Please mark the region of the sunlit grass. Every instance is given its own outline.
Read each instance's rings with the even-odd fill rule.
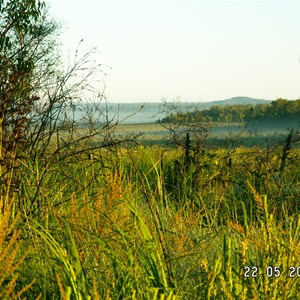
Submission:
[[[294,299],[298,297],[299,279],[296,271],[299,266],[299,184],[300,172],[298,167],[300,159],[299,149],[291,150],[282,169],[282,147],[268,148],[202,149],[187,165],[184,148],[172,149],[155,146],[151,147],[138,146],[120,148],[114,151],[104,149],[95,151],[91,155],[83,154],[49,164],[45,171],[41,162],[28,160],[19,166],[20,191],[3,215],[11,221],[10,229],[3,229],[2,255],[6,255],[4,261],[17,261],[15,269],[7,268],[3,282],[4,292],[18,295],[22,292],[28,299],[42,298],[55,299],[267,299]],[[15,210],[20,210],[21,218],[16,220],[22,224],[16,235],[8,235],[16,225]],[[17,260],[18,252],[23,253],[30,249],[28,255]],[[277,277],[275,267],[279,267],[281,274]]]

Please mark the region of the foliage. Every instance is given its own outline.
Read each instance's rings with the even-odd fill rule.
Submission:
[[[28,127],[30,116],[36,104],[40,99],[39,90],[42,84],[46,84],[47,80],[52,74],[56,59],[54,50],[57,45],[54,41],[54,35],[58,25],[46,19],[45,8],[43,1],[29,0],[24,1],[1,1],[0,12],[0,103],[0,124],[1,160],[12,160],[17,154],[17,153],[28,146],[28,141],[25,132]]]
[[[76,50],[73,63],[65,67],[61,63],[58,40],[59,25],[49,18],[44,1],[29,0],[23,1],[14,1],[10,0],[0,2],[0,151],[0,188],[3,193],[8,191],[7,187],[10,183],[9,193],[14,194],[19,209],[27,215],[41,214],[45,204],[43,200],[43,190],[51,184],[48,179],[69,180],[72,175],[57,167],[68,163],[69,158],[84,153],[88,156],[90,151],[101,148],[108,148],[113,150],[120,142],[134,140],[134,135],[130,134],[120,137],[115,136],[114,130],[118,120],[108,120],[108,108],[102,109],[99,103],[107,101],[99,79],[103,72],[100,65],[95,63],[93,57],[96,53],[95,49],[81,55],[79,48],[81,41]],[[80,120],[76,119],[74,113],[75,109],[81,110],[88,107]],[[25,182],[21,175],[23,171],[27,174]],[[94,101],[87,104],[83,100]],[[51,153],[50,158],[44,158]]]
[[[43,186],[43,209],[39,215],[22,216],[23,224],[21,234],[23,241],[20,249],[30,249],[29,256],[18,264],[19,274],[16,287],[18,291],[31,282],[32,286],[23,295],[31,299],[41,295],[53,299],[124,299],[199,299],[214,298],[218,299],[253,298],[256,294],[260,298],[296,298],[299,289],[297,277],[275,277],[275,267],[279,266],[282,274],[289,274],[289,267],[297,266],[300,224],[298,214],[300,208],[298,202],[300,173],[297,167],[300,161],[299,150],[288,147],[288,139],[282,146],[266,149],[224,149],[203,151],[185,166],[185,149],[151,148],[140,146],[131,149],[121,148],[115,153],[104,149],[94,150],[93,155],[87,158],[84,153],[69,158],[64,165],[62,160],[57,167],[73,175],[73,180],[61,182],[63,177],[47,171],[44,181],[50,184]],[[249,277],[245,277],[246,267],[256,267],[262,276],[254,279],[251,268]],[[27,168],[20,169],[25,186]],[[33,197],[34,190],[27,189],[28,197]],[[14,201],[10,211],[11,217],[16,208]]]
[[[34,284],[34,280],[26,283],[26,280],[18,282],[20,275],[18,271],[23,263],[28,253],[28,252],[21,254],[21,250],[22,242],[20,241],[21,231],[17,227],[19,219],[19,214],[15,216],[12,209],[13,199],[9,199],[1,196],[0,201],[0,295],[1,299],[17,299]]]
[[[166,123],[174,122],[174,120],[178,120],[184,119],[188,121],[196,120],[202,122],[249,122],[266,120],[271,121],[294,120],[299,121],[300,109],[300,100],[289,101],[281,98],[268,104],[246,105],[229,105],[223,106],[217,105],[205,110],[195,110],[194,112],[182,113],[173,113],[159,121],[163,124]]]

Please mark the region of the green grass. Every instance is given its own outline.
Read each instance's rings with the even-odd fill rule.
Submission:
[[[288,129],[284,128],[273,130],[262,130],[264,129],[256,130],[244,128],[245,124],[229,122],[230,123],[217,123],[213,124],[212,128],[206,140],[206,144],[208,147],[218,149],[218,148],[243,147],[251,147],[255,146],[264,147],[277,144],[284,140],[288,133]],[[171,131],[159,124],[117,124],[113,132],[114,138],[119,140],[132,134],[137,136],[132,144],[135,145],[136,143],[151,147],[155,145],[163,147],[174,147],[174,143],[170,142],[170,137]],[[53,147],[62,146],[68,139],[68,130],[61,132],[59,136],[55,135],[51,140]],[[74,139],[78,139],[82,138],[88,134],[89,130],[85,128],[75,130]],[[93,146],[99,146],[103,141],[103,137],[98,135],[92,137],[90,140]],[[177,134],[180,130],[176,128]]]
[[[52,152],[48,157],[20,160],[15,174],[11,174],[11,186],[2,189],[1,202],[6,222],[0,229],[0,268],[6,260],[12,262],[0,284],[0,292],[14,295],[18,299],[130,299],[299,299],[300,281],[297,272],[293,273],[291,267],[299,268],[300,240],[299,196],[300,192],[300,149],[294,149],[284,152],[283,147],[265,148],[203,149],[187,160],[184,149],[170,149],[157,146],[137,146],[110,151],[105,149],[94,151],[91,156],[84,153],[59,160]]]
[[[275,130],[266,130],[263,128],[256,130],[244,128],[245,124],[231,122],[227,123],[220,123],[214,123],[207,140],[207,145],[217,148],[222,147],[227,148],[231,146],[238,146],[251,147],[255,145],[263,147],[270,143],[274,145],[283,140],[288,133],[287,129],[283,128]],[[170,137],[170,131],[161,125],[159,124],[119,124],[116,128],[115,134],[123,136],[127,134],[134,133],[138,134],[143,133],[142,135],[138,137],[136,141],[148,146],[158,145],[161,146],[166,146],[167,142]]]

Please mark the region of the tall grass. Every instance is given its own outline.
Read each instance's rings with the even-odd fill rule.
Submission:
[[[295,299],[299,296],[299,240],[300,220],[298,216],[299,206],[299,170],[300,152],[296,149],[289,149],[282,169],[283,149],[240,148],[233,150],[203,150],[196,153],[187,165],[184,149],[169,149],[139,146],[134,148],[121,148],[116,152],[103,150],[95,151],[91,155],[81,154],[45,167],[44,161],[24,162],[19,167],[20,190],[15,195],[17,200],[9,204],[4,195],[1,199],[1,213],[0,264],[6,272],[0,272],[1,291],[7,299],[25,297],[47,299]],[[30,249],[26,257],[20,254],[21,248]],[[20,210],[21,218],[16,217],[16,210]]]
[[[18,230],[19,213],[15,216],[12,209],[13,203],[13,199],[9,199],[6,197],[1,197],[0,200],[0,299],[18,299],[34,284],[34,280],[30,282],[22,281],[19,282],[20,276],[20,269],[22,269],[22,265],[28,254],[28,250],[23,254],[21,248],[22,245],[20,228]]]

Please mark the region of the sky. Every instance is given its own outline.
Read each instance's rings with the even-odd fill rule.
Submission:
[[[48,0],[50,15],[62,23],[62,51],[65,57],[72,57],[81,39],[85,39],[79,48],[82,53],[96,47],[98,51],[95,60],[103,65],[105,92],[110,102],[158,102],[163,99],[200,102],[227,99],[232,97],[241,96],[272,100],[279,98],[300,99],[300,1],[225,1],[196,1],[138,0],[134,1],[94,0]]]

